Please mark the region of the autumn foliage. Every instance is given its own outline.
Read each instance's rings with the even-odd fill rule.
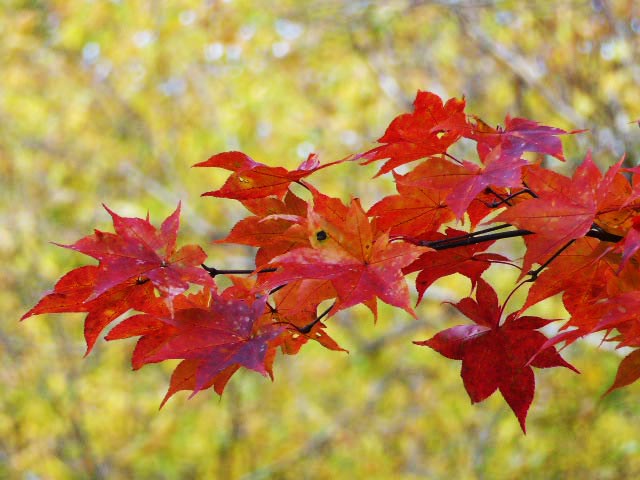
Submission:
[[[416,316],[405,276],[414,273],[419,303],[434,281],[457,272],[470,280],[469,296],[452,305],[460,312],[461,323],[415,344],[429,347],[445,357],[461,361],[461,377],[472,402],[480,402],[499,390],[525,430],[526,416],[535,392],[534,368],[564,367],[576,371],[555,349],[596,333],[616,346],[635,348],[622,362],[608,393],[640,378],[640,256],[640,169],[624,168],[620,159],[603,176],[588,153],[570,178],[544,167],[547,156],[565,161],[560,136],[573,133],[520,118],[506,118],[504,126],[494,128],[466,112],[464,99],[443,101],[431,92],[418,92],[413,111],[396,117],[373,149],[323,166],[314,153],[294,171],[260,164],[241,152],[224,152],[194,166],[225,169],[232,172],[222,187],[202,195],[239,201],[250,212],[220,242],[257,247],[254,271],[210,266],[200,245],[178,245],[180,205],[157,229],[148,219],[122,217],[105,207],[113,219],[114,233],[98,231],[65,247],[95,258],[99,264],[79,267],[66,274],[23,318],[42,313],[86,312],[84,330],[88,355],[103,331],[116,322],[106,337],[107,341],[139,336],[132,358],[133,369],[169,359],[179,359],[163,403],[180,390],[196,392],[212,387],[220,395],[231,377],[241,366],[272,377],[276,352],[294,356],[311,340],[331,350],[342,350],[327,331],[327,320],[340,311],[363,303],[377,319],[378,299]],[[366,209],[355,197],[348,204],[319,192],[307,179],[315,171],[347,162],[371,163],[383,161],[377,175],[392,173],[398,191]],[[500,303],[494,289],[482,275],[495,264],[520,271],[520,278],[511,293],[529,284],[527,300],[520,307]],[[523,314],[530,307],[558,293],[571,317],[567,319],[548,319]],[[520,260],[486,251],[499,240],[522,236],[526,253]],[[475,147],[477,159],[459,159],[450,152],[460,140]],[[555,333],[549,339],[540,329],[555,322]],[[294,183],[306,189],[306,195],[296,195],[290,187]],[[220,274],[231,280],[224,289],[215,282]]]

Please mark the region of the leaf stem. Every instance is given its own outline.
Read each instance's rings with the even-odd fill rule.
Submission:
[[[575,240],[571,240],[568,242],[551,256],[546,262],[541,265],[536,269],[529,272],[530,278],[523,283],[529,282],[533,282],[537,279],[540,272],[545,268],[556,258],[565,250],[575,242]]]
[[[323,312],[313,321],[306,325],[302,327],[295,327],[298,331],[299,332],[303,334],[308,334],[316,324],[320,322],[325,316],[327,316],[330,311],[335,305],[336,304],[335,302],[331,305]]]
[[[271,295],[275,293],[281,289],[287,286],[287,284],[283,284],[269,291],[269,295]]]
[[[531,280],[525,280],[521,282],[509,293],[509,294],[505,300],[500,308],[500,313],[499,318],[502,318],[505,308],[507,304],[515,292],[526,283],[530,281]]]
[[[446,152],[445,151],[444,155],[460,165],[464,164],[463,163],[463,162],[459,160],[459,159],[452,155]]]
[[[500,201],[496,202],[493,202],[493,203],[489,205],[493,208],[495,208],[499,206],[503,203],[504,203],[510,206],[512,205],[509,201],[514,198],[522,194],[526,193],[530,194],[535,197],[532,191],[527,188],[520,191],[511,194],[506,197],[502,198],[501,199],[499,195]],[[498,196],[497,193],[496,196]]]
[[[309,186],[304,180],[300,179],[293,182],[301,186],[311,193],[313,193],[313,191]],[[325,167],[329,165],[328,163]],[[321,168],[323,168],[322,166]],[[290,193],[290,190],[289,191]]]

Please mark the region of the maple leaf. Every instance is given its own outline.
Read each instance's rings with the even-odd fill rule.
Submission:
[[[637,167],[623,169],[627,172],[631,174],[631,191],[625,201],[623,207],[631,204],[635,204],[640,198],[640,166],[635,166]]]
[[[490,152],[483,168],[467,161],[462,161],[462,166],[466,171],[466,179],[459,182],[447,197],[447,203],[459,219],[461,219],[471,203],[477,196],[489,186],[504,187],[518,187],[522,186],[521,175],[522,167],[529,162],[520,158],[500,157],[500,145]]]
[[[485,217],[495,211],[494,205],[499,201],[509,196],[510,195],[510,191],[504,188],[500,188],[493,186],[490,190],[486,189],[475,197],[467,209],[466,213],[468,214],[470,222],[471,228],[475,228]],[[516,197],[508,201],[511,203],[517,202],[520,197]]]
[[[606,338],[607,341],[618,342],[615,348],[630,347],[640,347],[640,322],[637,316],[636,317],[625,322],[621,322],[616,325],[615,329],[619,334],[610,338]],[[607,333],[610,333],[609,328]]]
[[[640,216],[633,217],[632,226],[626,235],[621,246],[622,252],[622,259],[619,267],[619,271],[622,270],[629,260],[640,248]]]
[[[267,313],[270,322],[276,323],[280,322],[292,325],[295,328],[289,328],[280,336],[275,344],[281,347],[283,353],[290,355],[297,354],[302,346],[310,340],[314,340],[329,350],[340,351],[346,351],[325,331],[326,325],[321,322],[315,322],[318,315],[318,306],[327,299],[335,298],[336,293],[331,282],[327,280],[301,280],[289,283],[277,291],[274,295],[275,306],[272,311]],[[306,333],[299,331],[313,324],[312,328]]]
[[[286,327],[282,325],[273,324],[262,326],[258,331],[254,331],[254,325],[265,310],[266,296],[262,296],[251,302],[241,299],[227,298],[214,295],[209,309],[195,308],[176,311],[173,319],[164,321],[171,326],[162,332],[165,337],[160,339],[152,348],[140,353],[136,365],[159,362],[168,359],[199,360],[195,375],[195,383],[194,394],[203,389],[227,368],[237,365],[253,370],[263,375],[267,375],[265,360],[270,342],[278,337]],[[152,328],[145,331],[158,333],[158,329]],[[121,335],[122,331],[116,330],[116,335]],[[137,335],[143,330],[137,330]],[[139,342],[144,340],[144,335]]]
[[[624,172],[630,170],[619,168],[624,161],[624,155],[619,162],[608,170],[602,183],[606,190],[602,189],[600,201],[598,207],[598,212],[594,223],[604,230],[614,235],[625,236],[630,229],[633,228],[633,221],[640,207],[640,201],[634,197],[633,188]],[[635,182],[635,177],[633,174],[631,179]]]
[[[132,366],[134,370],[139,369],[147,363],[146,359],[177,332],[177,324],[186,316],[183,311],[199,312],[206,317],[214,292],[206,287],[196,293],[182,294],[174,298],[173,313],[166,308],[157,308],[137,309],[146,312],[128,317],[112,328],[106,337],[107,341],[136,337],[141,337],[137,343],[132,356]]]
[[[132,355],[131,365],[134,370],[139,369],[148,363],[147,358],[150,356],[178,331],[176,324],[180,322],[184,317],[188,317],[186,312],[191,313],[191,317],[195,315],[194,311],[197,311],[203,315],[206,315],[206,309],[200,309],[196,308],[174,311],[173,318],[169,315],[157,315],[144,313],[130,316],[114,326],[105,338],[108,341],[124,339],[134,337],[140,337],[137,342]]]
[[[380,159],[389,158],[376,175],[378,176],[390,171],[399,166],[412,161],[443,153],[461,137],[461,131],[466,125],[466,117],[464,113],[465,101],[453,98],[448,100],[444,105],[440,97],[430,92],[419,91],[414,101],[414,112],[410,114],[402,114],[393,120],[382,137],[378,139],[378,143],[384,144],[355,157],[365,159],[364,165]]]
[[[159,407],[162,408],[171,397],[179,391],[195,391],[198,389],[197,376],[205,360],[201,359],[188,359],[180,362],[173,372],[170,381],[170,386]],[[199,386],[199,390],[203,390],[212,387],[218,395],[222,395],[225,387],[230,379],[241,366],[234,363],[209,379],[205,384]]]
[[[517,159],[525,152],[532,152],[550,155],[564,162],[564,157],[561,140],[557,136],[569,133],[579,133],[579,131],[569,132],[558,128],[541,125],[537,122],[522,118],[512,118],[507,115],[504,128],[493,129],[480,120],[476,118],[476,124],[464,132],[465,136],[478,142],[478,152],[481,158],[500,145],[500,157]]]
[[[459,164],[439,157],[434,157],[420,163],[405,175],[394,175],[397,184],[401,185],[429,189],[433,189],[447,193],[451,191],[468,177],[468,172],[466,168]]]
[[[106,339],[113,340],[141,336],[134,351],[132,363],[134,369],[139,369],[144,365],[147,357],[161,346],[171,337],[177,333],[178,329],[174,326],[175,320],[168,315],[156,312],[156,314],[143,314],[131,316],[113,328]],[[169,389],[160,406],[161,408],[172,395],[181,390],[194,390],[196,386],[196,372],[204,360],[200,359],[190,359],[181,361],[172,374]],[[195,294],[177,296],[174,303],[175,310],[197,309],[206,310],[210,304],[212,292],[206,288]],[[240,365],[236,364],[229,366],[200,388],[205,389],[212,386],[220,396],[223,392],[224,388],[232,375],[239,369]]]
[[[85,319],[84,326],[84,334],[87,347],[85,355],[89,354],[102,331],[110,324],[129,310],[164,312],[167,307],[155,297],[152,284],[148,282],[141,284],[135,280],[128,280],[113,287],[94,299],[86,303],[85,307],[89,313]]]
[[[254,328],[260,328],[264,325],[275,324],[281,324],[288,327],[271,345],[275,347],[280,347],[283,353],[289,355],[296,355],[302,346],[310,340],[316,341],[329,350],[346,351],[333,340],[325,330],[327,325],[318,320],[318,306],[326,300],[335,298],[336,293],[330,280],[300,280],[291,282],[275,290],[271,294],[273,302],[267,302],[267,308],[261,318],[255,323]],[[246,298],[253,297],[256,287],[257,277],[246,277],[230,276],[233,285],[224,291],[224,295],[235,298]]]
[[[265,217],[271,215],[283,214],[283,213],[300,216],[306,216],[307,206],[307,202],[297,196],[289,190],[282,199],[277,197],[268,197],[242,200],[241,204],[253,214],[260,217]]]
[[[403,309],[415,316],[410,304],[409,291],[401,270],[427,249],[406,243],[390,242],[388,233],[382,233],[374,237],[374,231],[358,200],[354,199],[345,215],[333,201],[328,203],[318,201],[316,210],[325,213],[325,218],[310,208],[308,215],[311,248],[299,248],[274,258],[268,267],[279,269],[272,273],[261,275],[259,287],[266,290],[297,280],[308,279],[322,279],[331,281],[337,294],[337,302],[332,313],[357,304],[370,302],[378,298],[389,304]],[[329,221],[326,217],[332,218],[336,223]]]
[[[529,271],[533,263],[542,263],[571,241],[584,236],[591,228],[598,212],[600,204],[604,202],[616,172],[620,164],[615,165],[604,179],[588,154],[571,179],[550,171],[539,168],[528,168],[526,176],[526,182],[529,188],[536,193],[537,197],[523,201],[503,212],[493,220],[497,222],[507,222],[536,234],[526,238],[527,248],[523,264],[523,275]]]
[[[233,243],[254,246],[259,248],[256,257],[256,266],[260,266],[266,263],[276,256],[284,253],[292,249],[309,245],[306,225],[307,203],[295,196],[292,192],[288,192],[283,201],[275,198],[265,199],[270,201],[268,210],[258,209],[253,204],[247,205],[260,214],[242,219],[234,226],[227,237],[216,241],[216,243]]]
[[[424,162],[407,174],[396,178],[398,184],[445,192],[446,204],[460,220],[471,204],[488,186],[501,187],[518,187],[522,185],[521,178],[522,167],[528,163],[525,159],[519,159],[503,158],[499,156],[500,146],[491,151],[482,167],[471,162],[465,161],[456,163],[440,158],[432,158]]]
[[[282,167],[272,167],[256,162],[244,153],[236,151],[230,151],[214,155],[204,162],[197,163],[193,167],[212,167],[225,169],[233,172],[220,189],[202,194],[202,196],[209,196],[236,199],[241,201],[275,196],[280,198],[284,196],[292,182],[297,182],[320,169],[340,163],[345,160],[336,161],[321,166],[317,154],[311,154],[296,170],[290,171]]]
[[[610,331],[615,328],[620,332],[620,336],[606,340],[620,342],[619,346],[640,346],[640,332],[635,327],[638,318],[636,313],[640,305],[640,279],[638,275],[637,265],[628,264],[620,271],[618,267],[620,259],[611,245],[592,238],[583,238],[578,240],[554,260],[552,264],[538,278],[531,289],[523,310],[552,294],[564,291],[562,298],[564,306],[572,317],[560,328],[561,332],[547,342],[548,346],[563,342],[566,346],[589,334],[600,331]]]
[[[474,289],[482,273],[489,268],[492,262],[509,262],[508,258],[498,254],[488,253],[482,253],[495,242],[483,242],[482,244],[470,245],[445,250],[425,252],[414,262],[403,269],[404,274],[420,271],[416,279],[416,286],[419,295],[417,303],[419,303],[428,287],[439,278],[456,273],[460,273],[470,279]],[[446,235],[437,233],[418,238],[420,240],[435,241],[459,237],[467,233],[451,228],[447,228]]]
[[[166,219],[158,230],[146,219],[121,217],[106,207],[113,220],[115,234],[95,230],[94,235],[87,236],[73,244],[61,246],[89,255],[99,260],[98,272],[92,297],[96,297],[115,286],[131,279],[148,280],[166,297],[170,299],[189,288],[189,283],[204,285],[211,285],[211,278],[200,266],[206,258],[204,251],[197,245],[188,245],[176,250],[177,233],[179,226],[180,204],[177,209]]]
[[[84,266],[75,269],[69,272],[59,279],[55,286],[53,291],[46,292],[39,302],[31,309],[22,316],[21,321],[31,316],[46,313],[81,312],[85,312],[86,308],[84,304],[85,300],[91,295],[95,287],[95,283],[98,272],[98,266]]]
[[[56,284],[53,292],[46,294],[38,303],[21,318],[25,319],[36,314],[71,312],[87,313],[84,323],[84,334],[87,347],[85,356],[91,352],[101,332],[111,323],[123,314],[131,309],[142,311],[155,311],[162,310],[164,304],[158,303],[153,291],[152,283],[128,280],[113,287],[93,299],[89,299],[95,288],[95,282],[100,270],[97,266],[84,266],[73,270],[61,278]]]
[[[611,386],[603,395],[607,395],[617,389],[632,384],[640,378],[640,348],[633,351],[622,360],[618,368],[614,382]]]
[[[454,214],[446,205],[443,192],[435,189],[428,189],[406,185],[400,182],[395,182],[399,194],[386,197],[371,207],[367,214],[377,217],[377,228],[381,231],[389,231],[391,236],[405,236],[416,237],[432,231],[437,231],[441,225],[454,219]],[[400,176],[393,172],[397,181]]]
[[[601,306],[599,314],[594,321],[600,320],[591,331],[610,331],[615,328],[620,334],[609,340],[618,342],[617,348],[633,346],[631,347],[636,347],[640,346],[640,290],[634,290],[614,295],[599,304]]]
[[[615,258],[608,254],[613,248],[597,239],[584,237],[579,239],[555,258],[551,263],[537,278],[530,289],[523,310],[545,299],[561,292],[567,291],[565,304],[571,313],[578,306],[591,303],[606,291],[608,281],[615,277],[617,262]]]
[[[497,296],[491,285],[479,278],[475,300],[468,297],[453,305],[462,313],[475,322],[475,325],[460,325],[444,330],[428,340],[413,343],[429,347],[448,358],[462,361],[461,374],[465,388],[473,403],[482,402],[498,389],[518,419],[522,429],[526,433],[526,416],[534,396],[535,380],[531,366],[542,368],[561,366],[577,371],[559,355],[553,346],[540,351],[540,348],[548,339],[538,329],[548,324],[550,320],[529,316],[520,317],[518,312],[511,313],[500,325],[502,310],[499,305]]]

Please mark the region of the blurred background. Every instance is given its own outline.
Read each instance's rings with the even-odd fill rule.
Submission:
[[[3,0],[0,7],[0,328],[0,478],[35,479],[135,478],[314,479],[332,478],[581,479],[637,478],[640,473],[638,385],[599,398],[614,377],[620,356],[595,345],[574,345],[564,353],[583,373],[578,376],[564,369],[537,372],[538,386],[525,437],[511,411],[499,395],[472,407],[459,376],[460,364],[409,342],[426,339],[442,328],[464,322],[443,302],[469,294],[468,280],[449,276],[430,289],[415,321],[402,311],[382,307],[378,326],[364,309],[355,308],[329,320],[329,331],[350,353],[336,353],[308,344],[297,357],[277,358],[274,384],[250,371],[237,374],[221,399],[208,390],[189,400],[183,391],[158,412],[173,365],[152,365],[133,373],[128,364],[134,341],[99,345],[83,360],[82,315],[48,315],[17,321],[61,275],[86,259],[47,242],[71,243],[97,228],[111,228],[101,202],[122,215],[141,216],[148,211],[157,225],[183,200],[182,243],[201,243],[210,255],[209,263],[223,269],[251,267],[251,250],[210,244],[246,213],[237,202],[198,197],[221,184],[226,174],[189,168],[220,150],[240,149],[262,163],[294,167],[312,151],[328,162],[371,147],[394,116],[409,110],[417,89],[434,91],[446,98],[467,96],[468,110],[492,125],[503,123],[506,113],[565,128],[591,131],[565,140],[569,172],[590,147],[603,169],[626,151],[628,164],[636,165],[640,136],[634,120],[640,119],[640,3],[633,0],[502,1],[498,0],[290,1],[257,2],[233,0]],[[369,180],[377,168],[343,165],[311,176],[311,182],[331,195],[361,197],[366,207],[394,189],[389,179]],[[507,294],[516,272],[495,267],[491,277]],[[562,317],[562,306],[552,300],[538,307],[537,313]],[[519,240],[509,246],[511,255],[519,256]]]

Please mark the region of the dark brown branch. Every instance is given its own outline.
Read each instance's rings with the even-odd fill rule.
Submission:
[[[455,243],[457,245],[460,239],[465,238],[471,238],[491,232],[511,227],[510,223],[496,226],[492,227],[486,229],[468,233],[462,236],[442,239],[441,240],[427,241],[421,242],[417,245],[426,246],[438,250],[445,249],[444,245],[451,243]]]
[[[425,246],[438,250],[442,250],[481,243],[489,241],[493,241],[505,238],[510,238],[534,234],[535,232],[523,229],[509,231],[496,233],[485,235],[479,235],[480,232],[472,233],[449,239],[436,241],[423,241],[418,243],[418,245]],[[616,243],[623,239],[624,237],[604,231],[602,228],[594,224],[585,236],[596,238],[602,241]],[[503,225],[492,228],[495,230],[505,228],[509,225]],[[488,229],[482,233],[492,230]]]
[[[295,327],[298,331],[299,332],[303,334],[308,334],[316,324],[320,322],[330,311],[335,305],[335,302],[330,306],[314,320],[308,324],[302,327]]]
[[[214,267],[209,267],[205,264],[201,264],[201,267],[207,271],[212,278],[218,275],[235,274],[249,274],[254,273],[255,270],[241,269],[228,269],[224,270],[222,269],[218,269]],[[273,272],[277,270],[276,268],[269,268],[258,271],[257,273],[264,273]]]
[[[481,243],[505,238],[509,238],[523,236],[535,233],[527,230],[520,229],[511,231],[495,233],[486,235],[474,236],[470,234],[450,239],[446,242],[438,241],[430,241],[420,242],[419,245],[429,247],[435,250],[442,250]]]

